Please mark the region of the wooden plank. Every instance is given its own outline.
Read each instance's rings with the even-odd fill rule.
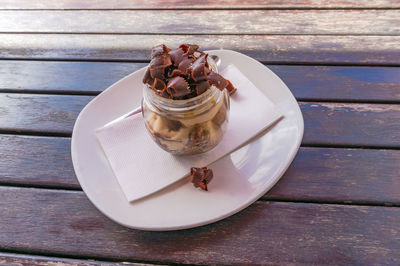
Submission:
[[[0,11],[0,32],[7,33],[40,33],[112,33],[179,34],[328,34],[335,35],[339,34],[400,35],[400,17],[397,10],[248,10],[244,11],[238,10],[161,10],[153,11],[149,10],[137,11],[123,10],[125,11]]]
[[[0,60],[0,90],[12,91],[33,92],[42,91],[40,92],[73,93],[82,92],[86,93],[91,92],[95,94],[99,93],[115,82],[127,75],[147,65],[146,63],[115,63],[93,62],[57,62],[35,61],[8,61]]]
[[[0,187],[0,212],[2,216],[0,231],[0,248],[53,254],[64,256],[82,256],[87,258],[150,261],[165,263],[234,264],[400,264],[400,233],[398,229],[398,222],[400,218],[400,208],[392,207],[353,206],[274,202],[258,202],[238,214],[214,224],[188,230],[167,232],[149,232],[127,229],[116,224],[98,212],[82,192]]]
[[[348,67],[326,66],[306,66],[268,65],[288,86],[297,98],[311,100],[344,100],[393,102],[400,101],[400,68],[390,67]],[[97,94],[105,89],[110,85],[127,75],[145,66],[147,63],[115,63],[93,62],[72,62],[22,61],[0,60],[0,91],[17,92],[81,93]]]
[[[151,264],[133,263],[125,262],[119,263],[99,261],[89,260],[84,260],[64,258],[52,257],[29,255],[6,253],[0,252],[0,265],[19,266],[26,266],[30,265],[43,266],[58,266],[62,265],[71,266],[78,266],[76,265],[85,266],[93,265],[110,266],[114,266],[133,265],[138,266],[145,265],[149,265]]]
[[[398,206],[400,198],[398,191],[400,191],[400,151],[396,150],[341,149],[323,148],[311,148],[301,147],[294,161],[280,181],[274,187],[271,191],[264,196],[265,199],[282,199],[287,200],[294,199],[300,201],[312,201],[358,203],[368,204],[373,203],[396,204]]]
[[[200,45],[203,50],[220,49],[228,49],[238,51],[263,62],[284,62],[336,64],[391,64],[400,65],[400,36],[287,36],[283,35],[271,36],[252,35],[238,36],[214,35],[92,35],[70,34],[2,34],[0,40],[0,58],[37,59],[100,60],[117,60],[121,61],[144,60],[150,60],[151,47],[164,42],[171,47],[176,47],[182,43],[195,43]]]
[[[338,144],[343,145],[366,146],[373,146],[400,147],[400,105],[364,104],[349,104],[327,103],[301,103],[300,105],[304,116],[305,128],[303,143],[314,145],[333,145]]]
[[[0,9],[156,9],[164,8],[169,9],[180,9],[229,8],[400,8],[400,3],[395,0],[377,0],[373,1],[367,0],[336,0],[332,1],[322,0],[278,0],[263,0],[259,1],[255,0],[229,1],[225,0],[213,1],[187,1],[171,0],[167,1],[163,0],[134,1],[128,0],[114,0],[102,1],[92,0],[80,1],[72,0],[54,1],[38,0],[34,1],[26,0],[2,0],[0,4]]]
[[[58,134],[71,134],[75,120],[79,113],[83,108],[93,97],[89,96],[64,96],[42,95],[16,94],[0,94],[0,128],[6,132],[9,131],[15,131],[19,132],[23,131],[46,132],[50,132]]]
[[[2,160],[0,160],[0,182],[4,184],[12,184],[31,185],[48,187],[71,188],[80,189],[79,185],[76,179],[71,159],[70,147],[71,143],[69,138],[40,137],[26,136],[0,135],[0,152]]]
[[[313,102],[315,103],[300,103],[305,122],[305,131],[303,144],[314,145],[334,145],[400,147],[400,140],[398,132],[400,132],[400,106],[393,104],[358,104],[324,103]],[[0,94],[0,129],[4,132],[40,132],[44,134],[50,133],[67,135],[71,134],[74,122],[81,109],[94,97],[90,96],[43,95],[17,94]]]
[[[279,199],[301,201],[348,202],[385,204],[400,204],[400,184],[399,180],[400,166],[400,151],[392,150],[344,149],[320,148],[310,148],[302,147],[291,166],[283,177],[273,189],[263,198],[268,199]],[[0,184],[21,184],[29,186],[37,186],[81,189],[75,175],[70,157],[70,139],[64,138],[25,136],[0,135],[0,157],[4,159],[0,160]]]
[[[311,100],[318,100],[318,99],[342,101],[383,101],[392,102],[400,100],[400,68],[380,67],[348,67],[326,66],[277,66],[269,65],[268,67],[280,77],[292,91],[296,98]]]

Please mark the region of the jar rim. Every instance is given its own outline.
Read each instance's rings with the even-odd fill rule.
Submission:
[[[143,97],[146,101],[152,103],[150,104],[155,105],[160,109],[165,111],[180,112],[186,112],[191,110],[198,109],[205,105],[213,99],[218,102],[223,92],[214,86],[213,85],[207,90],[203,93],[195,97],[187,99],[181,100],[176,100],[163,97],[159,95],[152,89],[148,85],[144,85],[143,92]]]

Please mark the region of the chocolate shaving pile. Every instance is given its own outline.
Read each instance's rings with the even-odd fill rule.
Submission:
[[[231,96],[236,90],[230,81],[225,79],[220,75],[211,70],[207,61],[208,54],[198,50],[200,46],[189,44],[181,44],[178,49],[170,50],[166,45],[162,44],[152,48],[152,59],[143,79],[143,83],[148,85],[160,95],[166,98],[177,100],[193,98],[205,92],[213,85],[221,90],[227,89]]]
[[[211,169],[209,169],[206,167],[200,168],[192,167],[191,170],[192,183],[193,183],[195,187],[198,187],[206,191],[208,191],[207,184],[211,181],[213,177],[213,173]]]

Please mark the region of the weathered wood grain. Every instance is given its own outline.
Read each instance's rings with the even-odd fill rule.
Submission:
[[[76,117],[83,108],[93,97],[89,96],[64,96],[42,95],[16,94],[0,94],[0,128],[6,131],[25,131],[48,132],[63,134],[71,134]]]
[[[51,190],[0,187],[0,211],[1,215],[0,238],[0,248],[45,253],[90,257],[98,259],[106,258],[124,260],[154,261],[168,263],[231,264],[235,263],[258,264],[286,264],[290,263],[315,264],[400,264],[400,234],[398,228],[398,222],[400,218],[400,208],[393,207],[347,206],[318,204],[258,202],[236,215],[211,225],[182,231],[162,232],[148,232],[127,229],[116,224],[104,216],[91,205],[83,193]]]
[[[203,50],[220,49],[231,49],[245,54],[263,62],[284,62],[336,64],[383,64],[388,65],[392,64],[400,65],[400,36],[291,36],[279,35],[275,36],[255,35],[236,36],[218,35],[106,35],[56,34],[2,34],[0,40],[0,58],[37,59],[101,60],[117,60],[121,61],[144,60],[149,60],[151,48],[157,44],[164,43],[171,47],[176,47],[182,43],[195,43],[200,45]]]
[[[310,148],[302,147],[290,168],[278,183],[264,198],[269,199],[277,199],[301,201],[307,200],[329,202],[348,202],[386,204],[400,204],[400,184],[399,180],[400,166],[400,151],[392,150],[346,149],[322,148]],[[59,188],[68,188],[81,189],[75,175],[70,157],[70,139],[66,138],[5,135],[0,135],[0,184],[18,184]]]
[[[140,266],[149,265],[151,264],[131,263],[127,262],[119,263],[109,262],[90,260],[83,260],[52,257],[38,256],[7,253],[0,252],[0,265],[17,266],[30,266],[34,265],[37,266],[60,266],[64,265],[69,266],[87,266],[91,265],[112,266],[116,266],[131,265]]]
[[[146,63],[115,63],[93,62],[58,62],[36,61],[16,61],[0,60],[0,90],[30,92],[45,91],[60,93],[77,93],[82,92],[86,93],[91,92],[95,94],[99,93],[111,85],[125,76],[147,65]]]
[[[72,165],[70,149],[71,142],[69,138],[40,137],[28,136],[0,135],[0,167],[0,182],[4,184],[11,184],[32,185],[49,187],[68,188],[79,188]]]
[[[72,0],[52,1],[38,0],[34,1],[26,0],[2,0],[0,3],[0,9],[130,9],[145,9],[166,8],[170,9],[223,8],[400,8],[400,3],[395,0],[377,0],[373,1],[367,0],[337,0],[333,1],[321,0],[282,0],[278,1],[274,0],[264,0],[260,1],[254,0],[231,1],[225,0],[213,1],[209,0],[205,1],[155,0],[142,1],[134,0],[112,0],[104,1],[92,0],[80,1]]]
[[[55,33],[118,33],[173,34],[329,34],[333,35],[345,34],[400,35],[400,30],[400,17],[397,10],[245,10],[211,10],[161,10],[153,11],[149,10],[135,11],[38,11],[0,11],[0,32],[44,33],[48,32]]]
[[[268,65],[288,86],[297,98],[311,100],[344,100],[393,102],[400,101],[400,68],[388,67],[347,67],[325,66],[304,66]],[[145,66],[147,63],[115,63],[93,62],[64,62],[0,60],[0,91],[66,93],[85,93],[96,94],[102,91],[115,82],[127,75]]]
[[[400,204],[400,151],[396,150],[341,149],[333,148],[312,148],[302,147],[291,165],[285,174],[272,190],[263,197],[266,199],[282,199],[286,200],[295,199],[299,201],[310,201],[339,202],[354,203],[354,202],[366,204],[371,203]]]
[[[305,131],[303,144],[322,145],[335,145],[400,147],[400,106],[393,104],[354,104],[306,102],[300,104],[305,122]],[[58,134],[71,134],[74,122],[81,109],[94,97],[87,96],[46,95],[11,94],[0,94],[0,129],[4,132],[35,132],[45,134],[49,133]]]
[[[318,99],[342,101],[362,101],[391,102],[400,100],[400,68],[380,67],[348,67],[326,66],[282,66],[269,65],[267,66],[280,77],[292,91],[296,98],[318,100]]]
[[[86,258],[153,262],[157,263],[250,264],[400,264],[400,234],[397,228],[400,217],[400,208],[349,206],[259,201],[239,214],[215,224],[181,232],[144,232],[122,228],[99,213],[90,203],[82,192],[25,188],[0,187],[0,250]],[[162,42],[177,44],[198,41],[206,49],[223,47],[240,51],[264,62],[400,65],[399,36],[376,36],[381,35],[400,35],[398,10],[236,10],[227,12],[202,10],[182,11],[0,11],[0,58],[142,61],[149,60],[149,47]],[[302,148],[294,163],[285,176],[264,199],[339,202],[373,204],[399,204],[399,150]],[[400,148],[400,106],[393,104],[351,104],[302,102],[301,107],[307,124],[303,144]],[[69,157],[70,138],[0,135],[0,180],[1,184],[46,186],[78,189]],[[78,113],[92,97],[14,94],[0,94],[0,131],[69,135]],[[398,95],[397,69],[391,68],[389,77],[378,71],[382,68],[359,68],[369,73],[368,79],[346,69],[309,66],[301,70],[312,72],[297,89],[304,99],[316,99],[322,94],[324,99],[345,100],[351,99],[377,101],[376,93],[382,92],[382,101],[395,102]],[[103,65],[81,63],[81,74],[59,62],[60,69],[45,70],[46,65],[33,67],[37,72],[25,71],[39,82],[31,84],[24,73],[15,68],[16,79],[4,81],[2,85],[20,84],[4,90],[29,91],[71,93],[108,86],[114,78],[118,79],[129,65],[113,64],[114,71],[97,76]],[[76,260],[14,256],[0,253],[0,264],[78,264]],[[297,84],[296,79],[302,77],[301,71],[293,73],[292,66],[283,66],[281,75],[287,74],[287,83]],[[113,0],[96,8],[108,9],[117,4],[119,8],[146,9],[145,5],[125,8],[126,1]],[[48,8],[73,8],[74,2],[66,0],[60,3],[49,3]],[[325,0],[311,0],[299,4],[331,8]],[[394,2],[381,0],[367,5],[363,0],[360,7],[381,7]],[[25,8],[43,8],[41,0],[32,4],[19,0],[13,5],[26,4]],[[22,32],[61,33],[88,33],[92,34],[5,34]],[[207,2],[193,9],[220,8]],[[328,91],[331,82],[343,88],[338,92]],[[347,9],[356,2],[334,1]],[[318,34],[334,36],[285,36],[288,34]],[[0,9],[11,8],[8,1],[0,4]],[[157,8],[164,9],[178,1],[171,1]],[[171,15],[180,13],[181,17],[169,19]],[[65,69],[63,79],[56,74]],[[90,9],[94,2],[88,2],[86,9]],[[344,34],[365,35],[361,36],[339,36]],[[252,5],[252,0],[239,4]],[[0,68],[0,74],[10,72]],[[97,77],[96,81],[86,81],[92,77]],[[243,36],[225,36],[239,33]],[[116,32],[128,35],[112,35]],[[273,4],[282,7],[282,2]],[[68,77],[74,80],[64,82]],[[295,5],[293,1],[285,5]]]
[[[304,116],[305,128],[303,143],[310,144],[317,144],[332,145],[336,144],[360,146],[375,146],[400,147],[400,105],[364,104],[349,104],[327,103],[301,103],[300,105]]]

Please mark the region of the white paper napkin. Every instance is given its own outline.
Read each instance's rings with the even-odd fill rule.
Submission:
[[[203,167],[208,165],[234,150],[251,138],[265,129],[282,116],[271,101],[257,88],[233,65],[228,65],[221,73],[225,78],[230,80],[237,89],[236,93],[231,96],[229,121],[227,130],[221,142],[212,150],[204,154],[188,156],[175,156],[161,149],[151,138],[145,128],[143,119],[141,114],[126,118],[114,124],[96,130],[96,134],[114,173],[128,201],[134,201],[149,195],[185,177],[190,171],[190,167]]]

